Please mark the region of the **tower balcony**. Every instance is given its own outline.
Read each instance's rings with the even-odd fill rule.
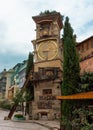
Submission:
[[[61,72],[60,68],[53,67],[49,67],[47,68],[39,68],[38,72],[32,72],[30,75],[30,81],[35,82],[37,82],[47,80],[53,80],[60,79],[61,81],[62,77],[62,70]]]

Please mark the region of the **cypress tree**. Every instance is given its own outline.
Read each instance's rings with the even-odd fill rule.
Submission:
[[[29,100],[31,102],[33,100],[34,96],[34,87],[31,82],[32,81],[29,81],[27,87],[26,85],[26,90],[24,91],[26,91],[25,95],[26,101],[26,114],[29,114]],[[33,68],[34,63],[33,62],[33,55],[30,51],[28,58],[26,70],[26,80],[29,76],[30,72]],[[31,103],[30,104],[31,106]]]
[[[28,58],[26,70],[26,80],[27,78],[28,77],[31,70],[33,66],[33,55],[30,51]]]
[[[67,16],[64,23],[63,36],[63,76],[62,91],[62,95],[69,95],[75,93],[77,93],[78,88],[78,84],[80,75],[79,58],[76,50],[76,38],[74,34],[73,35],[73,30],[70,23],[69,24],[69,19]],[[72,101],[68,100],[69,101],[64,100],[62,103],[62,113],[64,117],[68,120],[68,118],[72,117],[71,116],[72,106],[73,105]]]

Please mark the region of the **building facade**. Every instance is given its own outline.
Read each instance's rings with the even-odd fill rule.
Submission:
[[[80,62],[81,74],[85,72],[93,72],[93,36],[90,37],[81,42],[77,44],[77,49],[79,53],[80,57]]]
[[[5,68],[0,74],[0,97],[3,98],[5,97],[6,84],[7,80],[6,73],[7,72]]]
[[[23,61],[19,70],[19,74],[18,72],[19,78],[19,88],[22,88],[26,79],[25,77],[26,73],[27,60]]]
[[[0,97],[4,99],[8,99],[8,90],[11,84],[11,75],[13,74],[13,70],[11,69],[7,71],[5,68],[0,74]]]
[[[13,68],[13,70],[12,68],[13,72],[9,80],[10,80],[10,86],[9,84],[6,92],[7,94],[6,98],[10,100],[12,100],[12,99],[14,96],[16,92],[16,91],[21,89],[25,81],[26,68],[27,64],[27,60],[26,60],[21,63],[16,64]]]

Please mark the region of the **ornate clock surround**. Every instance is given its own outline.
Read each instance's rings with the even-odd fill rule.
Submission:
[[[37,49],[37,53],[38,57],[42,60],[51,60],[55,58],[57,56],[58,52],[58,46],[55,40],[43,40],[45,41],[41,41],[38,46]]]

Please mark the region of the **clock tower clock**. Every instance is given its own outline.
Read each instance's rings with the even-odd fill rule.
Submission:
[[[52,119],[55,117],[55,113],[57,117],[58,117],[60,106],[61,105],[57,105],[61,102],[55,100],[55,97],[59,95],[61,95],[61,89],[60,85],[62,80],[62,41],[60,38],[60,32],[62,28],[62,16],[59,14],[61,13],[55,12],[57,13],[52,13],[48,14],[40,15],[32,17],[36,24],[36,39],[32,41],[34,49],[34,68],[33,79],[30,80],[33,82],[34,88],[34,95],[35,97],[33,103],[33,108],[32,113],[33,117],[37,115],[37,113],[39,117],[38,117],[39,119],[43,117],[44,116],[46,116],[47,119]]]
[[[52,40],[47,40],[49,41],[42,42],[40,43],[37,49],[37,53],[39,54],[37,54],[40,59],[42,60],[51,60],[55,58],[57,56],[58,52],[58,47],[56,43],[57,42],[55,42]],[[48,62],[49,62],[50,61],[48,61]]]

